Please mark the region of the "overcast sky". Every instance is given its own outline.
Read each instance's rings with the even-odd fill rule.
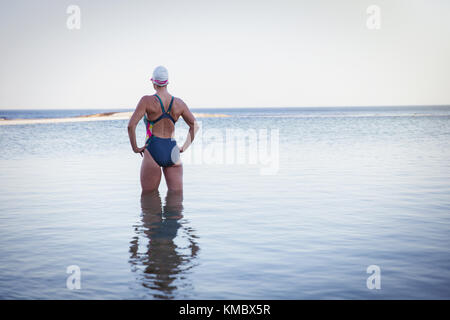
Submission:
[[[184,100],[191,108],[240,107],[349,106],[450,104],[450,0],[398,0],[376,1],[355,0],[289,1],[283,0],[233,1],[214,1],[92,0],[82,1],[0,0],[0,85],[0,109],[29,108],[134,108],[142,95],[154,93],[149,79],[154,67],[164,64],[169,70],[169,91]],[[74,15],[66,13],[70,4],[80,7],[80,29],[69,29],[66,21]],[[366,10],[371,4],[380,7],[380,29],[367,28],[367,20],[375,17]]]

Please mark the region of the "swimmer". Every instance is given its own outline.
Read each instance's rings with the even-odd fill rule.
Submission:
[[[147,95],[142,97],[128,123],[128,133],[132,149],[135,153],[139,153],[143,158],[141,166],[140,176],[142,192],[147,192],[157,190],[159,186],[163,171],[168,190],[179,191],[183,189],[183,169],[181,161],[180,154],[185,151],[193,141],[198,127],[196,120],[186,104],[182,99],[173,96],[167,91],[168,79],[168,72],[166,68],[162,66],[158,66],[154,71],[151,80],[156,93],[153,95]],[[184,120],[189,127],[188,137],[183,145],[179,148],[174,138],[175,124],[180,117]],[[135,130],[137,125],[143,117],[146,128],[146,139],[145,146],[141,147],[137,146]]]

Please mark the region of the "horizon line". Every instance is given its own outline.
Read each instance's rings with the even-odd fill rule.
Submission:
[[[450,107],[450,104],[412,104],[410,105],[332,105],[310,106],[290,106],[268,107],[189,107],[193,110],[204,109],[278,109],[311,108],[359,108],[382,107]],[[1,108],[0,106],[0,111],[21,110],[135,110],[135,107],[132,108],[128,107],[124,107],[104,108],[100,107],[76,108],[31,108],[27,107],[7,108]]]

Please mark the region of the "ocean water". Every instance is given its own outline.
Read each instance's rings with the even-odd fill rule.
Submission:
[[[249,109],[214,109],[197,111],[227,114],[227,118],[200,118],[201,130],[190,150],[184,153],[184,194],[168,192],[163,179],[158,192],[141,196],[139,177],[141,156],[133,153],[129,144],[125,120],[0,126],[0,298],[5,299],[450,299],[450,107],[421,107]],[[5,118],[60,117],[96,113],[106,110],[2,110],[0,116]],[[80,289],[73,289],[71,266],[79,269]],[[144,144],[145,130],[142,121],[137,128],[138,145]],[[177,124],[177,141],[186,134],[187,128],[180,120]],[[380,273],[366,272],[369,266],[378,266]],[[369,290],[368,283],[381,285]]]

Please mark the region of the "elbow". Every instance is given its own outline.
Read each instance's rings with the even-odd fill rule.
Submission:
[[[196,121],[194,121],[193,124],[190,125],[190,129],[194,130],[194,132],[197,132],[199,129],[200,128],[198,122]]]

